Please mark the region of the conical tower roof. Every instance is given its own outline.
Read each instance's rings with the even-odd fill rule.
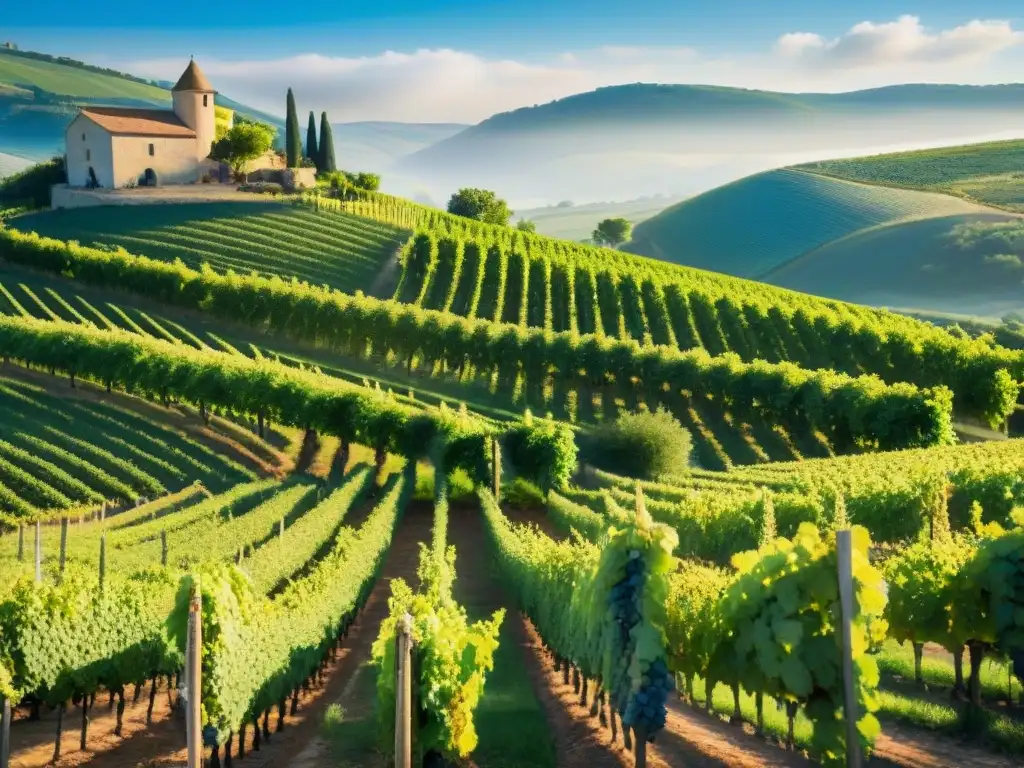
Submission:
[[[193,59],[172,89],[174,91],[191,91],[215,93],[214,89],[207,78]]]

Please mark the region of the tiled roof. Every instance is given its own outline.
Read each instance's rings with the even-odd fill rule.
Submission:
[[[163,137],[196,138],[196,132],[188,127],[170,110],[104,107],[90,107],[81,110],[81,114],[86,116],[113,135],[130,135]]]
[[[215,92],[209,81],[193,59],[190,63],[175,85],[172,89],[174,91],[186,91]]]

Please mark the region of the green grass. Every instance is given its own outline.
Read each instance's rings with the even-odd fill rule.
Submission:
[[[1005,141],[904,152],[804,164],[796,167],[816,174],[887,186],[939,191],[989,205],[1024,213],[1024,140]]]
[[[136,99],[159,103],[170,102],[170,94],[168,90],[122,78],[46,61],[32,59],[0,52],[0,83],[15,85],[32,85],[58,95],[92,99]]]
[[[974,206],[966,202],[940,195],[854,184],[798,171],[784,169],[754,175],[691,198],[642,223],[635,230],[628,250],[686,265],[749,278],[760,278],[788,261],[824,245],[862,230],[916,218],[971,212]]]
[[[215,203],[152,205],[133,208],[130,216],[119,206],[42,212],[14,218],[9,225],[25,231],[35,231],[47,236],[91,245],[122,246],[130,252],[168,261],[178,259],[195,268],[206,262],[216,269],[296,278],[318,285],[325,284],[351,294],[360,289],[368,293],[379,270],[409,236],[403,230],[356,217],[338,214],[321,214],[284,203],[255,204],[247,203]]]

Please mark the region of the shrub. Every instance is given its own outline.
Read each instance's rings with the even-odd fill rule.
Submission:
[[[605,470],[628,476],[652,479],[662,476],[683,473],[688,469],[691,450],[691,435],[666,409],[659,408],[655,413],[648,412],[622,415],[615,421],[598,427],[586,442],[584,455],[587,462]]]
[[[48,161],[37,164],[4,179],[0,184],[0,208],[23,206],[35,208],[46,208],[50,206],[51,198],[51,187],[56,184],[66,183],[67,179],[63,157],[55,157]]]

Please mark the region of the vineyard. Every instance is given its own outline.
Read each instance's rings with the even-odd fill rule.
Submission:
[[[1011,766],[1024,754],[1017,659],[1024,657],[1018,583],[1024,557],[1024,443],[1012,437],[960,445],[953,424],[965,421],[999,430],[1018,403],[1024,355],[916,320],[633,256],[474,222],[369,192],[351,200],[308,199],[203,213],[190,206],[142,206],[134,220],[108,209],[23,215],[0,233],[0,696],[11,705],[11,765],[184,763],[184,722],[197,698],[206,764],[382,765],[406,742],[417,764],[472,762],[482,768],[505,766],[845,765],[851,751],[887,765]],[[693,437],[690,468],[644,481],[595,468],[577,449],[623,413],[671,412]]]
[[[1024,195],[1021,191],[1019,174],[1009,169],[1020,169],[1024,150],[1024,141],[1014,140],[955,147],[949,147],[812,163],[797,167],[802,170],[826,176],[894,187],[934,190],[1017,212],[1024,210]]]
[[[178,259],[196,269],[205,263],[218,270],[296,278],[317,285],[328,285],[343,291],[368,290],[374,276],[409,235],[396,228],[350,217],[339,217],[327,224],[319,217],[285,204],[218,203],[141,206],[128,217],[114,207],[95,210],[75,209],[21,217],[11,223],[24,231],[35,231],[49,237],[125,249],[133,253],[174,262]]]

